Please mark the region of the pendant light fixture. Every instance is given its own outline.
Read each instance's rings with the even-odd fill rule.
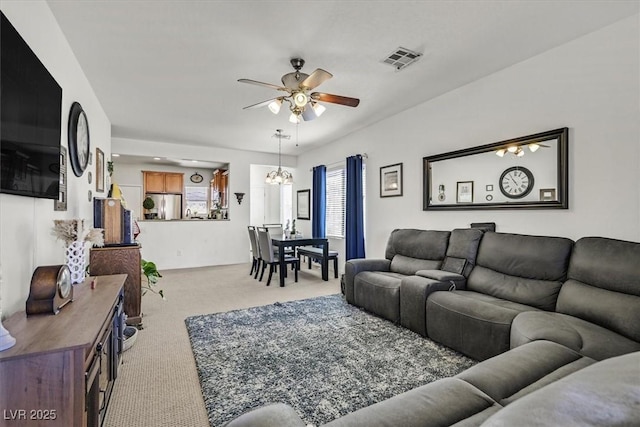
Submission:
[[[279,142],[278,157],[278,169],[268,173],[265,180],[266,183],[275,185],[288,184],[293,183],[293,177],[291,173],[281,168],[281,142],[282,138],[286,139],[290,139],[291,135],[284,135],[282,129],[277,129],[275,134],[271,137],[277,137]]]

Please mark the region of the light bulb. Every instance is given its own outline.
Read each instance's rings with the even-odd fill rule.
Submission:
[[[531,152],[536,152],[540,147],[540,145],[536,143],[531,143],[533,144],[529,144],[528,146]]]
[[[280,99],[276,99],[269,104],[268,107],[273,114],[277,114],[279,113],[282,102],[282,100]]]
[[[302,92],[298,92],[294,94],[293,99],[295,105],[300,108],[304,107],[307,103],[308,102],[308,98],[306,94]]]
[[[301,120],[300,119],[299,115],[294,112],[293,111],[289,118],[289,121],[294,124],[299,124]]]
[[[511,146],[507,148],[507,151],[511,153],[515,153],[518,149],[518,147],[516,146]]]
[[[524,150],[521,149],[523,148],[519,148],[516,152],[515,154],[517,157],[521,157],[524,156]]]
[[[506,151],[505,149],[499,149],[501,150],[497,150],[495,154],[500,157],[503,157],[505,155]]]
[[[312,107],[317,117],[321,116],[326,109],[327,108],[318,103],[313,103]]]

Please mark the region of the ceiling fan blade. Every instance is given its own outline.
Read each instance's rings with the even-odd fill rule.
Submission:
[[[279,97],[270,99],[251,105],[242,108],[245,109],[253,109],[263,107],[269,105],[270,103],[279,99],[282,99],[282,97]]]
[[[284,87],[271,84],[249,79],[239,79],[238,82],[246,83],[261,86],[283,91],[288,91],[290,90]]]
[[[358,107],[360,100],[356,98],[353,98],[336,95],[324,93],[315,92],[311,94],[311,98],[316,101],[326,102],[338,104],[353,107]]]
[[[303,81],[300,84],[300,88],[303,88],[307,90],[311,90],[318,86],[327,80],[333,77],[332,74],[322,69],[318,68]]]

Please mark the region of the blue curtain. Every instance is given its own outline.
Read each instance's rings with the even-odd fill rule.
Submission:
[[[347,168],[346,173],[347,177],[346,190],[346,260],[357,258],[365,258],[364,223],[362,160],[362,155],[349,156],[346,160]]]
[[[313,168],[312,206],[312,237],[321,238],[326,237],[326,166],[320,165]]]

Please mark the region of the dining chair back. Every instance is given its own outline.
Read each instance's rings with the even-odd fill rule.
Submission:
[[[297,283],[298,279],[299,259],[285,254],[277,256],[275,254],[269,229],[265,227],[257,227],[258,239],[258,244],[262,259],[262,265],[261,274],[259,280],[261,281],[267,265],[270,267],[269,274],[266,285],[269,286],[273,273],[276,269],[276,267],[280,261],[279,256],[284,256],[283,260],[285,264],[291,264],[295,274],[295,280]],[[286,277],[286,268],[284,268],[278,273]]]
[[[248,226],[248,231],[250,240],[252,256],[252,265],[250,275],[254,275],[254,278],[256,278],[260,267],[261,262],[261,258],[259,246],[257,240],[257,232],[255,226]]]
[[[273,236],[280,236],[284,234],[284,230],[282,224],[263,224],[263,227],[269,230],[269,233]]]

